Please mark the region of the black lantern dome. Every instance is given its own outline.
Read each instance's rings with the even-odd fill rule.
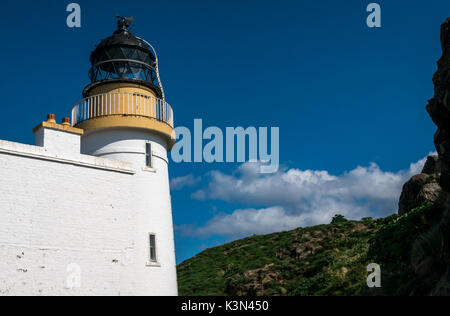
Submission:
[[[106,82],[115,81],[132,81],[146,86],[152,89],[158,97],[163,97],[163,92],[159,77],[157,56],[150,44],[144,40],[132,35],[128,29],[133,18],[128,18],[118,17],[118,28],[113,35],[101,41],[101,42],[91,54],[90,59],[92,66],[89,72],[91,83],[86,89],[85,92],[92,87]]]

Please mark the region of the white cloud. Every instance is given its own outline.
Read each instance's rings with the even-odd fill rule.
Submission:
[[[232,215],[220,215],[214,218],[203,227],[195,228],[179,227],[185,235],[205,236],[216,235],[223,235],[233,237],[238,237],[256,234],[264,234],[274,232],[274,227],[276,227],[280,230],[286,230],[304,225],[301,216],[290,216],[281,208],[275,207],[271,208],[258,210],[252,209],[236,210]]]
[[[215,217],[204,226],[195,228],[180,227],[183,234],[203,236],[212,235],[220,235],[232,237],[241,237],[250,235],[255,233],[262,234],[320,224],[329,223],[334,215],[341,214],[350,219],[358,219],[369,216],[375,217],[386,216],[396,212],[399,198],[403,184],[412,176],[421,172],[427,158],[411,164],[409,169],[399,171],[394,173],[381,170],[377,164],[373,163],[366,167],[358,167],[339,176],[332,175],[325,171],[314,170],[284,169],[275,174],[267,175],[259,173],[260,167],[257,163],[247,163],[242,165],[233,173],[229,175],[216,171],[210,173],[211,180],[207,188],[200,190],[193,194],[194,198],[204,200],[209,199],[242,204],[250,208],[236,210],[230,214],[222,214]]]
[[[170,185],[172,190],[180,190],[186,187],[192,187],[199,183],[201,179],[199,177],[195,177],[191,174],[189,175],[175,178],[170,181]]]

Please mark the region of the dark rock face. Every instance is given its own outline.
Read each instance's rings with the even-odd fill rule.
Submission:
[[[447,271],[441,279],[438,284],[435,291],[434,296],[450,296],[450,269],[447,270]]]
[[[442,173],[440,179],[440,183],[446,192],[450,192],[450,18],[441,26],[441,36],[442,50],[443,54],[441,58],[438,62],[438,70],[433,78],[435,89],[435,94],[434,98],[430,100],[427,106],[427,110],[436,125],[437,125],[438,129],[434,139],[436,148],[439,154],[439,159],[442,166]]]
[[[439,155],[439,183],[443,191],[441,195],[440,209],[442,209],[442,219],[439,228],[443,238],[443,252],[441,255],[443,274],[436,288],[435,295],[450,295],[450,219],[450,200],[449,196],[450,190],[450,18],[448,18],[441,27],[442,56],[438,63],[438,69],[433,78],[435,89],[435,93],[434,98],[430,100],[427,106],[427,110],[438,129],[434,138],[435,145]]]
[[[436,178],[432,176],[422,173],[413,177],[404,185],[402,193],[399,204],[399,215],[405,215],[410,211],[422,205],[424,202],[429,201],[433,202],[437,200],[441,191],[441,188],[438,183]]]
[[[435,202],[440,195],[442,190],[438,182],[440,174],[440,164],[437,156],[429,156],[421,174],[414,176],[404,185],[399,204],[399,215],[404,215],[416,208],[420,206],[427,201]]]
[[[441,164],[439,160],[439,156],[435,155],[428,157],[426,162],[422,171],[423,174],[431,175],[435,175],[440,176],[442,172],[442,168]]]

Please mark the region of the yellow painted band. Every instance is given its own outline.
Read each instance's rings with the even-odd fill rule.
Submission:
[[[97,86],[91,89],[86,97],[92,96],[109,93],[134,93],[151,95],[156,97],[156,96],[153,90],[145,86],[130,82],[123,82],[119,83],[109,83]]]
[[[119,127],[138,128],[150,130],[155,132],[164,137],[167,141],[168,147],[168,151],[171,151],[176,142],[176,134],[174,130],[171,126],[164,122],[159,121],[153,118],[130,115],[109,115],[111,116],[106,116],[89,119],[89,120],[79,124],[76,127],[84,130],[85,131],[108,128]]]

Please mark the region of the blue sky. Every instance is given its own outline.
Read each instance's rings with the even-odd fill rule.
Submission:
[[[450,13],[449,0],[419,1],[378,1],[382,10],[382,28],[372,30],[366,26],[366,7],[371,1],[359,0],[334,1],[240,0],[216,1],[183,0],[145,1],[78,1],[82,9],[82,28],[70,30],[65,23],[67,15],[65,8],[70,1],[7,1],[2,1],[2,47],[0,57],[3,63],[1,80],[2,106],[0,138],[25,143],[34,143],[31,128],[44,119],[47,113],[55,113],[57,117],[68,116],[71,108],[81,97],[82,89],[88,84],[89,54],[102,38],[109,36],[115,28],[115,14],[136,16],[133,34],[146,38],[156,47],[160,58],[160,70],[168,101],[174,109],[176,126],[192,127],[194,118],[202,118],[204,126],[255,126],[280,127],[280,148],[281,170],[275,175],[259,175],[250,164],[171,164],[170,170],[174,185],[173,198],[177,260],[182,261],[209,247],[243,236],[326,222],[336,213],[345,213],[348,217],[383,216],[396,212],[395,205],[402,183],[420,169],[421,161],[432,150],[435,128],[425,110],[426,103],[433,95],[432,77],[440,54],[439,26]]]

